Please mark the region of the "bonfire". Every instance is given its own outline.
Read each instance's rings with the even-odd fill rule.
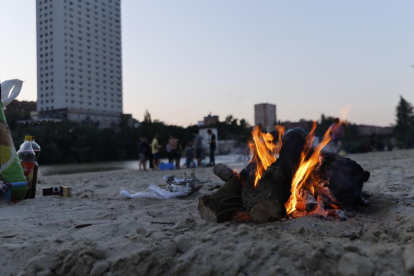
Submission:
[[[215,165],[214,173],[227,184],[211,195],[205,195],[199,199],[199,211],[202,218],[208,220],[218,222],[233,220],[236,216],[250,219],[256,222],[268,222],[290,217],[315,216],[334,219],[345,220],[346,216],[344,211],[364,202],[361,194],[363,183],[369,180],[370,173],[366,171],[358,164],[350,159],[328,152],[326,148],[331,139],[330,129],[325,133],[321,142],[314,147],[316,123],[314,123],[311,131],[307,135],[304,130],[299,128],[287,131],[281,126],[276,126],[277,137],[260,131],[259,127],[255,127],[252,133],[252,140],[249,144],[252,155],[250,162],[239,174],[222,164]]]

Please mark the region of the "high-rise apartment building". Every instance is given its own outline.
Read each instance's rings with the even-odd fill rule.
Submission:
[[[254,107],[255,125],[261,125],[263,129],[269,132],[273,130],[275,125],[276,125],[276,105],[267,103],[264,103],[260,104],[256,104]]]
[[[101,127],[105,127],[118,120],[119,116],[122,112],[122,65],[120,5],[120,0],[36,0],[37,26],[37,60],[38,94],[37,109],[40,115],[45,114],[53,118],[53,114],[64,114],[65,118],[75,121],[89,120],[99,122]]]

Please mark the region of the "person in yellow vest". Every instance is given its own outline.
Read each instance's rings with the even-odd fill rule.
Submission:
[[[159,136],[160,135],[156,134],[151,144],[152,149],[153,161],[153,170],[158,169],[160,156],[159,155],[159,150],[161,147],[158,142],[158,138]]]

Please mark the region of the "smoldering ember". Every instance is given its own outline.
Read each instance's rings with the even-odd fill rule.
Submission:
[[[248,219],[259,223],[275,221],[288,217],[299,217],[311,215],[329,219],[346,220],[348,209],[360,205],[368,204],[362,193],[363,183],[368,181],[370,173],[364,170],[360,165],[348,158],[324,151],[331,138],[330,129],[326,132],[321,143],[313,147],[315,124],[308,135],[300,128],[293,129],[284,134],[284,128],[277,125],[278,140],[268,133],[262,133],[257,126],[252,133],[254,142],[250,144],[253,154],[253,160],[239,173],[235,172],[222,164],[215,165],[214,173],[227,184],[212,195],[205,195],[199,199],[199,211],[202,218],[215,222],[222,222],[234,219]]]

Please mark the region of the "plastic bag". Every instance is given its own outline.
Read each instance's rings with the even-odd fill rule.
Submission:
[[[4,113],[3,108],[13,101],[19,94],[22,86],[22,81],[16,79],[6,81],[1,84],[0,120],[0,153],[1,175],[2,180],[6,183],[21,182],[26,182],[20,162],[17,156],[16,151],[9,128],[8,127]],[[23,199],[27,192],[27,187],[17,187],[11,189],[12,196],[16,199]]]
[[[120,194],[126,197],[133,198],[143,198],[147,197],[148,198],[167,199],[177,197],[184,196],[188,195],[186,191],[176,192],[171,192],[161,188],[158,186],[151,183],[149,187],[144,191],[140,192],[129,191],[125,190],[121,190]]]
[[[197,184],[200,182],[195,176],[189,177],[177,178],[174,175],[170,176],[164,176],[164,180],[165,180],[167,184],[164,190],[158,186],[151,183],[149,187],[145,191],[139,192],[129,191],[125,190],[121,190],[121,195],[131,198],[141,198],[145,197],[163,199],[167,199],[177,197],[181,197],[190,195],[200,190],[201,186]]]

